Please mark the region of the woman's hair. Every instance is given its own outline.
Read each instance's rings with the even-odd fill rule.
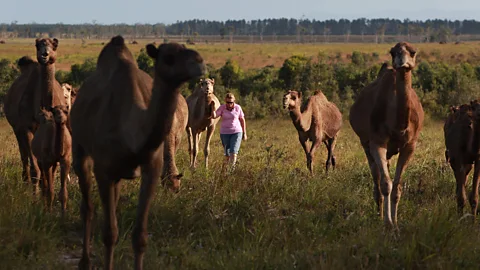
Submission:
[[[234,99],[235,101],[235,97],[233,93],[229,92],[228,92],[225,97],[225,99]]]

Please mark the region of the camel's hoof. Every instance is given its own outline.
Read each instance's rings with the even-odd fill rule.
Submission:
[[[92,265],[91,264],[90,259],[86,258],[81,258],[78,265],[78,269],[83,270],[89,270],[93,269]]]

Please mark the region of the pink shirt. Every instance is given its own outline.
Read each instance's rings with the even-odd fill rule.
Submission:
[[[222,117],[220,132],[222,134],[232,134],[236,133],[241,132],[243,131],[240,123],[239,118],[244,118],[244,114],[242,109],[240,105],[236,104],[234,104],[234,108],[230,111],[226,109],[226,104],[222,104],[216,111],[216,115]]]

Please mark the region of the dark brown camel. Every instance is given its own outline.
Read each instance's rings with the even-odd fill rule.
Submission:
[[[135,269],[143,269],[143,259],[147,242],[147,223],[150,204],[155,192],[157,182],[161,175],[164,155],[161,146],[171,132],[178,102],[180,86],[186,81],[202,75],[205,71],[203,60],[197,52],[174,43],[161,45],[157,48],[151,44],[147,45],[147,52],[155,61],[155,73],[153,88],[149,87],[149,76],[138,68],[135,60],[121,36],[116,36],[103,48],[98,58],[96,71],[83,83],[71,111],[74,169],[78,176],[83,199],[81,210],[84,227],[83,254],[79,264],[79,269],[87,269],[91,267],[90,250],[91,224],[93,215],[93,207],[90,192],[92,181],[91,168],[93,168],[105,215],[103,236],[105,248],[105,269],[113,269],[113,256],[114,246],[118,239],[118,231],[116,215],[116,207],[118,203],[121,179],[132,179],[138,177],[140,165],[142,177],[139,198],[137,219],[132,234],[132,242],[135,255]]]
[[[49,109],[40,109],[39,116],[40,124],[32,141],[32,150],[38,161],[41,167],[42,177],[42,193],[46,200],[46,205],[51,211],[54,198],[54,178],[58,161],[61,168],[60,174],[61,182],[61,189],[59,195],[60,200],[62,204],[62,214],[65,214],[68,197],[67,186],[68,174],[70,170],[71,162],[71,135],[66,125],[67,123],[69,108],[63,104]]]
[[[350,111],[350,123],[354,131],[359,137],[368,160],[374,183],[374,197],[381,216],[387,226],[397,226],[397,220],[398,206],[402,192],[401,176],[413,154],[423,124],[424,114],[422,106],[411,84],[411,78],[412,70],[415,66],[416,51],[413,46],[405,42],[400,42],[390,49],[390,53],[392,57],[393,69],[382,68],[378,79],[366,86],[359,94]],[[388,162],[392,156],[399,154],[392,191],[392,182],[389,175]]]
[[[302,97],[300,92],[289,90],[283,97],[284,108],[290,110],[290,116],[294,125],[298,132],[299,140],[305,153],[307,161],[307,167],[313,175],[313,162],[316,150],[323,141],[328,151],[326,166],[327,173],[331,164],[335,169],[336,159],[334,155],[334,150],[338,133],[342,126],[342,114],[334,103],[328,101],[324,94],[319,90],[307,100],[306,104],[302,105]],[[306,143],[309,139],[311,143],[310,151],[307,147]]]
[[[460,106],[451,106],[450,113],[445,122],[444,127],[445,142],[446,148],[445,155],[454,173],[457,185],[456,192],[458,212],[462,214],[466,200],[466,184],[468,179],[468,175],[474,165],[474,170],[472,190],[469,197],[472,214],[476,217],[478,205],[479,174],[480,168],[479,162],[480,138],[480,126],[479,122],[480,108],[479,102],[475,100],[468,104],[464,104]]]

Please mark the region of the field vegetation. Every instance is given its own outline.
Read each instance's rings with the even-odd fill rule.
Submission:
[[[201,168],[195,172],[189,171],[187,145],[185,135],[176,159],[184,175],[181,192],[174,194],[159,187],[150,213],[149,226],[150,238],[145,260],[145,269],[427,269],[477,269],[480,261],[478,224],[473,224],[470,217],[457,214],[456,209],[454,176],[444,159],[443,120],[449,105],[463,103],[479,96],[480,56],[477,42],[456,45],[418,44],[419,54],[413,82],[428,116],[412,161],[404,174],[406,188],[399,207],[399,235],[385,232],[374,203],[371,175],[362,149],[348,122],[348,110],[362,87],[374,79],[382,62],[389,59],[387,52],[393,44],[346,44],[300,45],[251,44],[235,45],[194,45],[209,64],[209,75],[215,77],[217,94],[222,98],[226,91],[234,91],[248,118],[249,140],[242,144],[237,173],[224,177],[214,168],[219,168],[223,159],[218,130],[211,143],[211,168],[208,172]],[[73,269],[80,258],[82,232],[79,211],[81,197],[75,176],[69,187],[69,204],[65,218],[61,218],[59,201],[51,213],[45,212],[39,198],[32,195],[32,188],[21,181],[21,168],[17,144],[12,131],[3,117],[0,122],[0,235],[2,269]],[[307,95],[320,88],[344,112],[344,123],[336,146],[337,167],[327,175],[324,169],[326,150],[322,147],[314,164],[315,176],[311,177],[307,171],[305,157],[297,138],[297,133],[282,106],[282,94],[288,89],[299,89]],[[103,41],[84,44],[78,40],[59,40],[59,62],[66,65],[57,72],[58,81],[71,83],[78,87],[93,68]],[[130,238],[135,218],[139,181],[124,181],[117,214],[120,232],[115,255],[117,269],[133,269],[133,256]],[[6,44],[0,48],[0,88],[2,95],[17,75],[15,60],[24,55],[34,55],[33,40],[19,40],[16,46]],[[96,209],[93,246],[95,265],[102,267],[103,247],[101,234],[102,214],[98,196],[94,189]],[[130,45],[141,68],[150,71],[151,63],[141,50],[145,44]],[[190,82],[182,90],[185,95],[189,94],[195,82]],[[394,173],[396,161],[394,157],[390,171]]]

